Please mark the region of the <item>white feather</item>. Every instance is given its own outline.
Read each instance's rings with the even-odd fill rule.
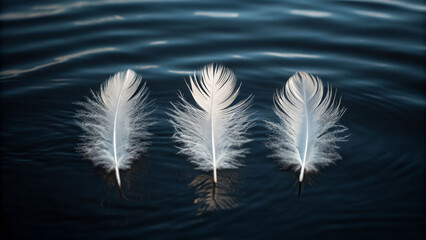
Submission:
[[[312,75],[302,72],[298,72],[289,79],[283,89],[279,92],[277,91],[274,97],[274,110],[280,119],[280,123],[275,123],[267,122],[267,126],[272,132],[271,139],[268,145],[273,151],[272,156],[278,159],[283,166],[291,168],[295,171],[300,171],[299,180],[302,183],[305,172],[315,172],[320,168],[328,165],[341,158],[336,150],[338,147],[335,142],[344,141],[346,136],[338,136],[347,129],[337,123],[345,111],[345,109],[340,107],[340,99],[336,101],[336,94],[333,94],[331,87],[329,85],[325,90],[320,79]]]
[[[108,172],[115,171],[118,185],[121,189],[121,183],[119,170],[129,169],[133,160],[138,157],[138,154],[145,151],[147,146],[147,142],[141,140],[145,140],[151,135],[146,129],[152,124],[148,118],[149,112],[145,111],[148,105],[147,100],[148,94],[145,82],[141,87],[141,79],[133,70],[118,73],[101,85],[100,93],[91,92],[94,99],[88,98],[86,103],[76,103],[84,108],[76,113],[79,120],[78,124],[84,131],[82,138],[83,143],[79,148],[85,157],[92,160],[95,166],[101,165]]]
[[[248,118],[252,115],[247,112],[252,100],[251,96],[231,106],[237,96],[241,85],[236,87],[237,81],[232,71],[220,65],[210,64],[201,69],[198,79],[196,75],[190,78],[190,82],[188,87],[198,107],[194,106],[184,99],[183,95],[179,94],[180,102],[171,105],[174,107],[169,115],[172,117],[171,122],[175,130],[173,137],[174,141],[180,144],[179,148],[180,152],[188,156],[191,162],[195,164],[197,168],[206,171],[213,170],[214,182],[217,183],[217,176],[216,169],[236,168],[241,165],[237,158],[242,157],[247,153],[247,149],[243,149],[242,145],[250,141],[246,136],[247,129],[251,127],[253,122]]]

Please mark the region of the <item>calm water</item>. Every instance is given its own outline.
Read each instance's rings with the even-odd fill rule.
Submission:
[[[384,0],[360,1],[215,1],[59,1],[9,1],[3,1],[0,15],[2,64],[0,71],[2,124],[1,129],[1,198],[2,234],[11,239],[312,239],[423,239],[425,229],[425,95],[426,5],[424,1]],[[185,80],[193,71],[210,62],[218,62],[232,69],[242,83],[241,98],[254,94],[255,100],[252,108],[258,121],[250,133],[253,141],[247,145],[251,153],[241,161],[246,165],[236,170],[218,171],[219,184],[212,194],[211,173],[198,171],[185,157],[179,155],[170,138],[173,133],[166,114],[171,101],[176,101],[178,89],[188,96]],[[305,184],[301,198],[297,196],[297,176],[288,171],[281,171],[273,159],[266,158],[271,153],[264,145],[268,135],[263,120],[277,120],[272,110],[272,95],[295,71],[306,71],[317,75],[337,88],[344,106],[348,109],[341,122],[350,129],[350,141],[340,144],[342,160],[311,177],[310,184]],[[113,174],[106,174],[74,151],[81,133],[73,117],[77,108],[72,102],[80,101],[112,74],[130,68],[143,75],[155,101],[157,124],[150,129],[154,135],[149,152],[136,161],[131,170],[122,172],[123,190],[128,199],[120,199]]]

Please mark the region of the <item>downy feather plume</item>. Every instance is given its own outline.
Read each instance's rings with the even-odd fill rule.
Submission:
[[[93,161],[94,165],[103,167],[108,172],[115,171],[116,178],[121,195],[121,183],[119,170],[125,170],[130,168],[133,160],[138,157],[139,153],[144,152],[148,146],[145,140],[151,135],[146,129],[152,124],[148,118],[151,112],[145,111],[149,104],[147,101],[148,94],[145,82],[141,87],[141,79],[133,70],[127,70],[116,74],[101,85],[101,89],[99,93],[95,93],[91,91],[93,99],[86,97],[86,102],[76,103],[84,108],[77,113],[78,125],[83,129],[84,133],[81,138],[83,143],[78,147],[85,157]]]
[[[243,149],[242,145],[250,141],[246,136],[246,131],[252,126],[253,121],[249,119],[251,114],[247,111],[252,101],[251,96],[233,105],[232,104],[238,95],[241,84],[236,88],[237,82],[232,71],[220,65],[211,64],[202,68],[198,77],[194,74],[190,79],[188,87],[198,107],[192,105],[179,93],[180,102],[172,104],[173,108],[170,114],[171,118],[171,122],[175,130],[173,140],[179,144],[180,153],[187,155],[190,161],[198,167],[196,168],[206,171],[213,170],[213,177],[214,183],[217,183],[217,169],[236,168],[242,165],[237,158],[242,157],[247,153],[247,149]]]
[[[338,147],[335,142],[344,141],[346,136],[338,136],[347,129],[337,123],[345,111],[345,109],[340,107],[340,99],[336,100],[336,95],[328,84],[325,90],[320,79],[312,75],[302,72],[298,72],[289,79],[284,87],[281,91],[277,91],[274,97],[274,110],[276,114],[280,119],[280,123],[275,123],[267,122],[267,126],[272,132],[271,138],[268,144],[273,151],[272,157],[277,158],[281,164],[285,167],[291,168],[295,171],[300,171],[299,182],[303,181],[305,172],[315,172],[320,168],[328,165],[341,158],[336,150]]]

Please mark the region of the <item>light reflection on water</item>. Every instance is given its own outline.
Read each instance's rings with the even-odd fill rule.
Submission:
[[[163,40],[159,41],[156,41],[150,42],[150,45],[162,45],[167,43],[167,41]]]
[[[125,19],[121,16],[117,15],[113,16],[94,19],[89,20],[79,21],[74,22],[75,25],[90,25],[101,24],[107,22],[118,21],[122,21]]]
[[[191,75],[195,72],[190,71],[176,70],[168,70],[169,73],[171,73],[185,75]]]
[[[197,16],[203,16],[215,18],[235,18],[239,16],[239,14],[238,13],[230,12],[208,12],[200,11],[198,12],[194,12],[194,15]]]
[[[321,58],[321,56],[319,55],[308,54],[294,53],[286,53],[268,52],[265,52],[261,53],[261,54],[269,56],[274,56],[284,58],[311,58],[315,59],[317,58]]]
[[[68,55],[55,58],[53,61],[39,65],[26,69],[21,69],[5,70],[0,72],[1,78],[10,78],[15,77],[21,74],[39,70],[48,67],[58,64],[66,62],[75,58],[77,58],[88,55],[93,54],[116,50],[116,49],[112,47],[107,47],[109,48],[102,48],[87,50],[75,53]]]
[[[305,16],[305,17],[322,18],[331,16],[331,14],[327,12],[318,11],[306,10],[291,10],[290,13],[294,15]]]
[[[366,11],[356,10],[357,11],[353,11],[357,14],[358,14],[371,17],[385,19],[392,19],[393,17],[389,14],[382,13],[370,11]]]

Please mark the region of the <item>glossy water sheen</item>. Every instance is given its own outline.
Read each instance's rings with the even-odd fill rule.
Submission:
[[[422,239],[425,227],[425,161],[424,118],[426,102],[423,91],[425,84],[425,21],[426,5],[421,1],[387,0],[357,1],[216,1],[43,1],[9,1],[3,1],[0,17],[2,66],[0,72],[2,126],[1,133],[1,200],[2,234],[12,239],[314,239]],[[243,161],[245,166],[237,170],[218,171],[218,186],[212,191],[211,172],[201,172],[179,155],[170,138],[173,133],[166,114],[171,101],[177,101],[177,90],[189,95],[184,81],[193,71],[210,62],[219,62],[233,69],[242,84],[241,97],[256,95],[252,107],[258,122],[250,132],[253,141],[247,145],[251,152]],[[340,121],[350,129],[349,141],[339,146],[343,159],[310,178],[310,184],[304,184],[301,198],[297,197],[297,174],[281,170],[273,160],[266,157],[271,153],[264,145],[268,135],[263,120],[277,120],[272,110],[272,95],[295,71],[306,71],[317,75],[337,88],[348,111]],[[154,115],[158,122],[151,130],[154,134],[149,152],[136,161],[131,170],[121,172],[123,187],[127,200],[120,199],[113,174],[108,174],[80,156],[75,150],[81,131],[72,119],[77,108],[72,102],[82,101],[91,89],[98,90],[101,83],[111,75],[127,68],[135,69],[146,80],[156,107]]]

